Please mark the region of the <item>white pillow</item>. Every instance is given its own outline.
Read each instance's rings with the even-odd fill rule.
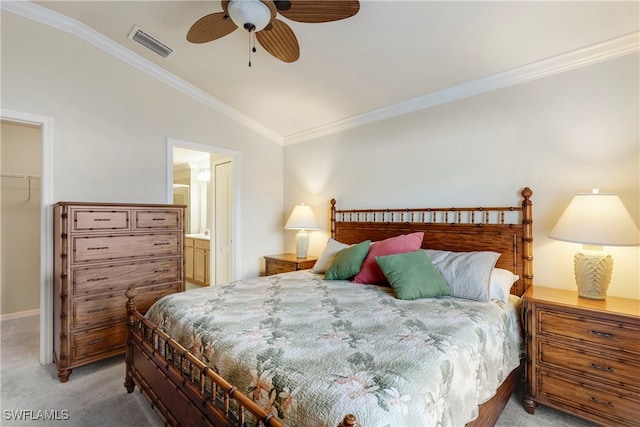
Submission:
[[[440,272],[450,287],[452,296],[481,301],[487,301],[490,299],[489,286],[491,274],[500,253],[489,251],[465,252],[456,252],[426,249],[425,251],[438,271]]]
[[[489,289],[490,298],[506,302],[510,294],[510,290],[513,284],[519,279],[519,275],[514,275],[511,271],[499,268],[494,268],[491,275]]]
[[[323,252],[316,262],[311,270],[312,273],[324,274],[328,268],[332,261],[335,255],[340,251],[350,246],[351,245],[344,244],[337,241],[332,238],[329,238],[326,246]]]

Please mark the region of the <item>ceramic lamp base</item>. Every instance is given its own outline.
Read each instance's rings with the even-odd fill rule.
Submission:
[[[300,230],[296,235],[296,254],[297,258],[306,258],[307,256],[309,244],[309,237],[308,233],[304,230]]]
[[[606,293],[611,280],[613,268],[613,260],[610,254],[600,251],[583,250],[576,253],[574,260],[574,266],[575,276],[579,294],[582,297],[597,300],[604,300],[606,297]]]

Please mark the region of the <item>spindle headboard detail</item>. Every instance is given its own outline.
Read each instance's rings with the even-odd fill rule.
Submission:
[[[492,251],[502,253],[495,267],[508,269],[521,277],[511,288],[511,293],[520,296],[533,284],[533,249],[531,188],[525,187],[521,192],[522,200],[519,206],[503,207],[461,207],[439,208],[375,209],[361,209],[341,210],[336,208],[336,199],[331,199],[331,234],[334,239],[347,244],[357,243],[367,239],[381,240],[398,235],[419,231],[424,231],[422,248],[461,252],[480,251]]]

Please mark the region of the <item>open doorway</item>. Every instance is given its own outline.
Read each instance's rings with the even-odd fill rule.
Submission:
[[[168,202],[187,205],[185,216],[185,278],[187,289],[225,283],[235,279],[237,252],[236,246],[238,203],[237,181],[239,153],[227,149],[168,138],[167,150]]]
[[[41,125],[18,122],[1,119],[0,126],[2,137],[0,141],[0,238],[1,242],[0,307],[0,319],[7,320],[40,315],[40,262],[41,184]]]
[[[52,118],[3,108],[0,115],[1,120],[11,123],[34,127],[39,129],[41,146],[40,159],[39,201],[40,206],[39,225],[39,282],[40,364],[52,363],[53,358],[52,348],[53,326],[52,318],[53,298],[53,203],[53,157],[54,135],[54,123]]]

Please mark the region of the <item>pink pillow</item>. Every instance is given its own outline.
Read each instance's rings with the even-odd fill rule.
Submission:
[[[414,233],[397,236],[373,243],[370,247],[369,251],[362,265],[360,272],[354,278],[352,282],[370,284],[388,284],[387,280],[375,259],[376,256],[380,256],[398,254],[417,250],[421,248],[424,232],[416,232]]]

